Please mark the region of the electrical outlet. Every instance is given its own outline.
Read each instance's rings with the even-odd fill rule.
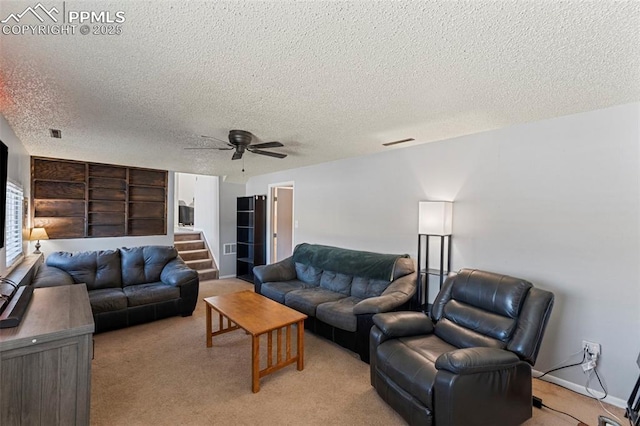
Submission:
[[[601,351],[601,347],[599,343],[590,342],[590,341],[583,340],[582,342],[582,346],[583,350],[587,352],[587,360],[596,359],[600,356]]]
[[[582,369],[583,367],[584,372],[586,372],[595,368],[596,368],[596,362],[595,360],[591,360],[582,364]]]

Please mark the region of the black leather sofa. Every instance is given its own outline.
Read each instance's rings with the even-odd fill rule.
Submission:
[[[57,252],[51,253],[36,274],[32,283],[36,287],[44,287],[86,283],[95,324],[96,332],[100,332],[125,327],[175,315],[190,316],[195,308],[197,301],[199,286],[199,280],[197,272],[188,268],[178,255],[175,247],[163,246],[145,246],[112,250],[70,253],[66,252]]]
[[[555,298],[552,293],[534,288],[529,282],[508,276],[475,270],[463,269],[456,275],[448,278],[434,301],[430,317],[420,312],[401,312],[380,314],[373,317],[374,325],[371,330],[371,383],[381,397],[412,425],[460,426],[517,425],[532,417],[532,384],[531,367],[535,362]]]
[[[359,354],[362,361],[369,362],[369,331],[372,325],[373,314],[408,308],[417,288],[414,261],[407,256],[375,253],[302,243],[295,248],[292,256],[274,264],[254,267],[256,292],[308,315],[305,324],[306,328]]]

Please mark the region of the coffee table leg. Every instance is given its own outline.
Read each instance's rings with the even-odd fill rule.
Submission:
[[[301,371],[304,367],[304,321],[299,321],[297,324],[297,354],[298,358],[297,363],[297,370]]]
[[[207,303],[206,304],[206,346],[208,347],[212,347],[212,310],[211,306]]]
[[[260,390],[260,386],[259,379],[260,379],[259,372],[259,363],[260,359],[259,354],[259,335],[253,335],[252,338],[252,392],[256,393]]]

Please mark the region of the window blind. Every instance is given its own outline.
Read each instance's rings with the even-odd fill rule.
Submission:
[[[6,199],[6,214],[5,235],[6,257],[6,266],[9,267],[23,254],[22,239],[23,191],[22,187],[11,182],[7,182]]]

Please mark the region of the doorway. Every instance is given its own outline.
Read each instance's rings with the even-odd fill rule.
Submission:
[[[293,183],[270,185],[271,214],[270,223],[270,258],[272,264],[291,256],[294,242],[293,197],[294,190]]]

